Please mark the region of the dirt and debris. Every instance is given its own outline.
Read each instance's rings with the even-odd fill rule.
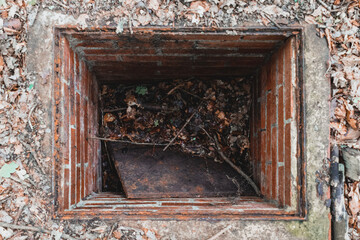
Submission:
[[[163,150],[181,151],[190,155],[212,159],[218,162],[223,162],[225,158],[229,159],[249,176],[252,172],[252,167],[249,158],[249,114],[251,106],[251,79],[239,78],[227,80],[220,80],[178,79],[170,81],[165,81],[154,84],[120,85],[115,86],[107,85],[102,85],[100,98],[102,117],[102,125],[100,129],[100,139],[117,140],[122,143],[136,145],[146,145],[156,147],[162,146]],[[103,164],[110,167],[105,169],[105,180],[109,179],[106,188],[117,182],[113,164],[108,162],[110,157],[106,156],[103,160]],[[218,143],[223,155],[218,154],[216,143]],[[108,153],[108,149],[104,141],[104,152]],[[217,137],[217,142],[213,137]]]
[[[349,236],[353,239],[359,239],[360,235],[360,210],[359,212],[360,206],[360,195],[359,190],[360,188],[359,183],[349,179],[347,179],[347,183],[345,185],[345,190],[346,208],[348,213],[349,219]]]
[[[331,114],[332,144],[343,144],[355,148],[360,148],[359,113],[360,109],[359,72],[360,50],[359,12],[360,4],[359,0],[299,1],[225,1],[210,0],[206,1],[160,1],[156,0],[144,1],[110,1],[22,0],[0,0],[0,170],[0,221],[25,226],[39,226],[51,232],[42,232],[22,231],[18,228],[0,227],[0,238],[26,239],[28,237],[38,239],[49,239],[51,235],[56,239],[60,239],[63,232],[77,238],[95,239],[105,237],[119,239],[153,239],[160,237],[152,231],[148,236],[146,231],[115,229],[109,237],[111,226],[95,231],[90,231],[85,224],[62,222],[52,219],[49,204],[52,200],[50,175],[52,158],[42,151],[44,136],[51,133],[50,124],[44,120],[48,110],[39,97],[36,85],[46,81],[43,74],[28,72],[25,62],[27,55],[27,41],[29,28],[36,22],[38,12],[45,10],[64,13],[82,20],[81,28],[94,25],[118,26],[119,32],[125,27],[145,26],[149,24],[165,26],[201,26],[220,27],[243,26],[247,23],[280,27],[295,24],[317,24],[319,35],[327,39],[331,56],[328,73],[331,78],[332,87]],[[350,216],[350,238],[359,239],[359,211],[358,182],[348,182],[346,195]],[[103,221],[96,221],[93,228],[106,225]],[[216,118],[230,117],[219,112]],[[138,112],[138,107],[131,107],[130,116],[133,108]],[[228,140],[221,138],[222,142]]]
[[[250,80],[241,78],[227,81],[221,80],[208,81],[192,80],[178,80],[163,82],[153,85],[120,86],[115,87],[106,85],[102,85],[101,96],[103,119],[103,125],[100,132],[102,138],[120,139],[135,143],[147,143],[151,145],[163,145],[165,151],[168,146],[180,149],[184,152],[192,155],[211,158],[220,161],[217,156],[214,143],[208,138],[216,133],[224,153],[237,164],[247,166],[251,172],[249,161],[249,113],[251,105],[250,87]]]

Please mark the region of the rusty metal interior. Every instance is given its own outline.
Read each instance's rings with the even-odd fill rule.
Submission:
[[[92,73],[96,78],[99,84],[134,84],[177,79],[184,79],[192,77],[205,80],[226,79],[237,77],[253,76],[255,80],[259,70],[293,33],[292,29],[248,29],[231,34],[232,29],[214,30],[208,30],[186,28],[173,31],[166,29],[151,29],[143,28],[130,33],[127,28],[122,34],[116,34],[114,30],[105,29],[84,32],[76,29],[62,29],[64,35],[69,41],[71,48],[85,60]],[[102,218],[113,218],[115,214],[131,219],[187,219],[209,217],[213,219],[240,218],[265,219],[263,218],[295,219],[299,217],[295,211],[288,212],[279,209],[277,205],[260,197],[252,196],[244,196],[235,203],[225,197],[193,198],[185,198],[171,199],[163,198],[135,200],[127,199],[123,195],[109,192],[99,192],[93,194],[86,199],[90,202],[66,214],[64,218],[72,218],[76,215],[85,218],[89,216],[87,210],[92,209],[91,215],[103,212]],[[204,208],[204,212],[197,211]],[[113,211],[116,207],[117,211]]]
[[[128,84],[136,82],[146,82],[194,77],[202,79],[229,78],[253,75],[284,42],[290,36],[290,32],[264,32],[260,34],[256,32],[233,35],[215,32],[206,33],[193,31],[189,32],[151,32],[144,31],[138,33],[117,35],[113,32],[79,32],[69,34],[68,39],[74,50],[84,57],[95,75],[99,83],[119,83]]]

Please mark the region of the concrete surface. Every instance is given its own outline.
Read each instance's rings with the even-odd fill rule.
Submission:
[[[328,239],[329,233],[329,210],[325,205],[326,196],[322,199],[317,196],[315,171],[322,168],[323,159],[327,157],[329,141],[329,103],[330,87],[329,80],[324,76],[327,69],[328,50],[325,39],[317,38],[314,26],[307,26],[305,33],[305,59],[304,76],[306,109],[305,107],[306,125],[306,148],[307,176],[308,220],[304,221],[178,221],[120,221],[119,224],[130,227],[154,229],[163,239],[206,239],[214,235],[230,224],[231,229],[218,239]],[[78,24],[86,27],[85,16],[81,15],[76,18],[47,10],[40,11],[34,24],[29,31],[29,35],[27,63],[28,71],[36,73],[36,80],[35,87],[39,92],[44,108],[48,110],[48,115],[44,117],[47,124],[51,129],[51,99],[53,58],[53,27],[57,25],[70,24]],[[51,134],[49,133],[43,141],[43,152],[51,158],[51,148],[50,144]]]

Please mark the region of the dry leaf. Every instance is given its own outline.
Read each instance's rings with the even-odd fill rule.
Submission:
[[[116,117],[111,113],[107,113],[104,115],[104,119],[105,123],[111,122],[115,121]]]
[[[347,132],[346,133],[340,132],[342,135],[339,140],[341,141],[350,140],[355,140],[359,138],[360,136],[360,131],[358,130],[354,130],[353,128],[349,128]]]
[[[354,183],[351,189],[349,190],[351,190],[348,195],[350,197],[349,200],[349,209],[353,217],[356,217],[360,210],[360,200],[359,185],[355,183]]]
[[[99,233],[104,233],[106,231],[107,227],[106,225],[102,225],[104,226],[99,226],[93,229],[91,229],[91,231]]]
[[[189,9],[191,10],[195,13],[199,14],[201,17],[205,12],[209,11],[210,7],[210,4],[208,2],[204,1],[195,1],[197,2],[192,2]]]
[[[316,20],[314,19],[316,18],[310,15],[306,15],[305,18],[305,22],[309,24],[317,24]]]
[[[218,118],[221,120],[225,119],[225,116],[224,112],[220,111],[217,111],[216,113]]]
[[[157,0],[148,0],[147,4],[148,8],[154,10],[152,11],[156,11],[158,10],[161,3],[162,2],[160,2]]]
[[[139,106],[139,103],[138,105],[137,100],[135,96],[133,95],[128,95],[124,100],[127,104],[129,106]]]
[[[0,72],[1,74],[4,68],[4,60],[2,56],[0,54]]]
[[[22,145],[21,144],[17,144],[17,146],[16,144],[14,148],[15,148],[14,154],[17,154],[18,155],[22,153],[23,151]]]
[[[341,120],[345,118],[346,116],[346,109],[344,105],[344,104],[339,105],[341,106],[336,107],[335,111],[334,112],[335,116],[339,119]]]
[[[123,236],[121,232],[119,231],[115,231],[114,230],[113,235],[116,239],[121,239],[122,235]]]
[[[347,133],[347,129],[345,125],[339,122],[331,122],[330,125],[330,127],[334,129],[338,132],[343,135]]]

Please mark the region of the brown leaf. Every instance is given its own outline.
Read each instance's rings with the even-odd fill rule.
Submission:
[[[0,54],[0,72],[1,74],[4,68],[4,61],[2,56]]]
[[[221,120],[225,119],[225,115],[223,111],[221,111],[217,110],[216,113],[218,118]]]
[[[306,15],[305,18],[305,22],[307,22],[309,24],[317,24],[316,20],[314,19],[316,18],[310,15]]]
[[[339,105],[341,106],[336,107],[335,111],[334,112],[335,116],[340,120],[344,119],[346,116],[346,109],[344,104]]]
[[[360,136],[360,131],[358,130],[354,130],[353,128],[349,128],[347,132],[344,134],[345,133],[341,133],[342,135],[339,140],[341,141],[350,140],[355,140],[359,138]]]
[[[205,1],[195,1],[197,2],[192,2],[190,6],[190,10],[192,10],[196,13],[203,14],[203,13],[208,11],[210,8],[210,4]]]
[[[128,95],[124,100],[127,104],[128,106],[132,106],[136,105],[138,106],[137,100],[135,96],[133,95]]]
[[[116,239],[121,239],[122,235],[123,236],[121,232],[119,231],[115,231],[114,230],[113,235]]]
[[[154,10],[152,11],[156,11],[158,10],[161,3],[159,0],[148,0],[147,3],[148,8]]]
[[[346,119],[348,123],[353,129],[357,129],[358,128],[357,126],[357,122],[354,118],[353,120],[354,115],[354,111],[353,109],[351,110],[347,110],[346,113]]]
[[[4,22],[4,27],[19,31],[20,29],[21,31],[22,25],[20,19],[11,19],[11,20]]]
[[[131,119],[135,119],[136,113],[137,113],[136,109],[131,107],[132,106],[128,106],[127,111],[126,109],[127,117],[127,118]]]
[[[137,121],[135,121],[134,124],[134,128],[137,129],[145,130],[146,127],[142,124]]]
[[[355,119],[349,118],[348,117],[347,121],[350,126],[354,129],[355,129],[359,128],[357,126],[357,121]]]
[[[111,113],[107,113],[104,115],[104,119],[105,123],[112,122],[117,118]]]
[[[357,214],[360,210],[360,196],[358,183],[354,183],[348,195],[350,197],[349,200],[349,209],[354,218]]]
[[[339,122],[332,122],[330,123],[330,127],[331,127],[337,131],[341,134],[343,135],[347,133],[347,129],[345,125]]]
[[[214,101],[210,101],[207,106],[207,110],[212,112],[214,110],[215,102]]]

